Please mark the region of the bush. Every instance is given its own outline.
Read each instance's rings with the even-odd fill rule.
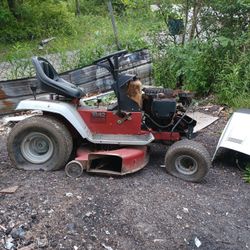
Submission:
[[[220,103],[236,107],[240,104],[246,107],[250,107],[250,100],[249,96],[250,90],[250,53],[247,45],[248,41],[243,38],[233,41],[221,37],[204,42],[194,41],[187,43],[183,46],[179,45],[169,44],[160,50],[154,60],[154,75],[157,84],[167,87],[172,87],[177,80],[178,76],[184,75],[184,88],[194,91],[198,94],[203,96],[212,93],[216,94]]]
[[[155,83],[156,85],[165,87],[170,88],[175,88],[176,83],[178,76],[182,74],[182,63],[184,58],[182,58],[183,54],[175,52],[175,48],[171,46],[170,46],[162,53],[154,53],[153,60],[153,71]]]
[[[42,1],[32,0],[27,1],[23,1],[17,8],[18,14],[18,18],[13,15],[5,5],[5,8],[0,8],[0,22],[2,26],[0,30],[0,42],[4,42],[6,43],[19,41],[26,40],[32,40],[36,38],[41,38],[58,35],[59,34],[64,34],[68,35],[74,33],[75,28],[74,25],[74,13],[70,12],[69,11],[65,2],[59,1],[56,2],[52,0]]]
[[[93,15],[106,16],[108,12],[108,4],[107,6],[108,1],[92,0],[80,0],[80,10],[82,15]],[[120,15],[123,14],[126,8],[126,5],[120,0],[112,0],[112,4],[114,12]]]
[[[10,65],[10,69],[8,72],[7,78],[10,79],[16,79],[21,78],[25,75],[27,77],[33,76],[35,74],[34,69],[30,60],[29,59],[32,55],[32,51],[30,46],[26,43],[17,43],[13,45],[13,46],[10,50],[6,59]]]
[[[217,93],[218,99],[221,102],[231,106],[238,107],[239,103],[244,103],[245,101],[244,107],[250,107],[250,100],[249,96],[250,88],[250,55],[249,51],[244,49],[246,41],[242,42],[243,41],[235,41],[234,45],[230,44],[224,47],[224,57],[222,63],[223,63],[221,71],[218,74],[218,85],[215,91]]]
[[[198,94],[205,95],[211,92],[215,80],[216,60],[215,54],[216,52],[211,44],[205,43],[191,42],[183,46],[171,44],[166,46],[164,52],[160,51],[160,60],[156,59],[154,63],[155,65],[155,74],[156,83],[168,87],[173,87],[173,81],[176,82],[178,78],[182,75],[184,76],[184,87],[190,90],[194,91]]]

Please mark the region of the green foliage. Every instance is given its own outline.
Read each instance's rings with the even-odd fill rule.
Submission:
[[[183,45],[183,46],[170,44],[165,47],[164,56],[162,56],[160,62],[156,57],[155,64],[156,66],[155,71],[155,75],[156,83],[168,87],[172,87],[173,82],[175,83],[180,75],[184,75],[185,88],[194,91],[199,94],[204,95],[209,93],[212,89],[214,81],[216,68],[215,61],[215,52],[212,45],[208,43],[200,43],[194,42]]]
[[[109,16],[96,16],[90,15],[88,16],[81,16],[76,19],[76,32],[72,35],[67,36],[64,34],[58,35],[54,40],[50,42],[41,50],[38,49],[38,45],[40,41],[20,42],[7,46],[0,47],[0,53],[2,52],[0,60],[11,63],[13,69],[8,75],[8,79],[12,79],[17,78],[30,76],[29,69],[22,63],[30,61],[29,58],[34,55],[44,56],[50,53],[50,58],[57,58],[60,62],[60,68],[56,68],[61,72],[88,65],[92,63],[96,59],[109,53],[113,52],[117,49],[114,38],[111,22]],[[145,22],[138,16],[138,21],[125,15],[116,19],[120,44],[122,49],[126,49],[132,51],[145,47],[146,43],[144,38],[145,26],[147,31],[151,21]],[[26,67],[26,70],[18,70],[22,67]],[[18,60],[20,59],[26,59],[28,60]]]
[[[222,36],[233,39],[240,36],[246,32],[247,32],[249,24],[249,20],[250,4],[249,0],[206,0],[205,3],[206,8],[203,8],[201,19],[203,27],[206,32],[212,34],[210,35]]]
[[[11,50],[7,57],[7,62],[11,65],[8,77],[8,79],[15,79],[20,78],[22,77],[24,72],[26,72],[26,76],[30,76],[34,75],[34,70],[30,60],[26,59],[32,56],[31,50],[30,46],[26,43],[16,43],[11,49]]]
[[[184,75],[184,88],[194,91],[198,94],[202,95],[206,95],[210,93],[216,93],[219,102],[230,106],[239,107],[250,107],[250,99],[249,95],[250,91],[250,54],[248,48],[247,49],[248,40],[241,39],[236,41],[220,37],[219,39],[215,39],[205,42],[194,41],[190,43],[186,43],[184,46],[171,44],[161,49],[160,56],[156,56],[154,63],[154,72],[156,83],[167,87],[173,87],[173,82],[177,81],[178,76]]]
[[[108,9],[107,4],[108,0],[101,1],[99,0],[80,0],[80,10],[83,15],[94,15],[105,16],[107,15]],[[125,12],[126,8],[126,2],[125,4],[123,0],[112,0],[112,5],[115,12],[116,13],[119,15],[121,15]]]
[[[247,165],[245,169],[243,179],[248,183],[250,183],[250,163],[248,164]]]
[[[42,38],[54,35],[63,34],[68,35],[74,33],[74,13],[68,11],[66,2],[62,1],[46,0],[47,1],[30,0],[26,0],[28,1],[23,1],[17,5],[16,13],[18,14],[18,17],[14,16],[14,15],[7,6],[3,6],[3,8],[0,8],[0,23],[2,24],[2,28],[0,30],[0,42],[12,42],[24,40],[31,40],[37,38]]]
[[[0,31],[0,42],[10,41],[14,35],[18,32],[17,23],[17,21],[12,14],[8,8],[3,8],[5,7],[0,5],[0,22],[1,26]]]
[[[155,42],[159,45],[158,52],[154,64],[156,83],[160,85],[171,86],[171,81],[176,80],[180,75],[184,75],[184,88],[192,90],[201,95],[206,95],[211,93],[216,94],[217,100],[220,103],[235,107],[250,107],[250,70],[250,60],[249,19],[250,3],[246,0],[212,0],[207,1],[205,0],[200,11],[200,25],[199,29],[202,34],[202,39],[197,38],[190,41],[186,40],[184,44],[174,44],[167,38],[164,43]],[[166,7],[171,7],[172,1],[160,1],[162,4],[160,13],[165,19],[166,24],[172,10]],[[187,6],[185,2],[180,0],[182,14]],[[188,8],[194,6],[195,2],[190,1]],[[167,32],[165,32],[166,36],[168,37]]]
[[[239,97],[241,98],[239,99],[244,99],[249,98],[250,87],[249,66],[249,62],[247,65],[244,56],[243,56],[239,58],[237,62],[232,63],[229,59],[225,60],[223,69],[219,72],[218,77],[218,87],[216,91],[217,95],[218,95],[219,101],[227,104],[231,106],[235,106],[238,102]],[[235,101],[235,97],[237,101],[236,103]]]
[[[155,2],[151,0],[135,0],[137,1],[133,0],[119,0],[114,2],[120,2],[125,6],[128,8],[130,8],[134,10],[135,9],[148,7],[151,4]]]
[[[185,63],[183,69],[183,73],[185,77],[186,88],[196,92],[197,94],[204,95],[210,94],[215,83],[216,76],[218,68],[217,69],[218,64],[216,60],[217,52],[212,43],[211,42],[205,43],[194,42],[185,45],[184,48],[186,48],[185,52],[186,58]]]
[[[105,14],[107,11],[107,6],[106,1],[94,0],[81,0],[80,3],[80,10],[82,15],[105,15]]]
[[[79,59],[78,63],[78,67],[90,64],[96,59],[104,55],[112,52],[117,50],[111,23],[109,17],[91,16],[80,17],[81,29],[77,33],[78,39],[73,39],[70,37],[64,41],[64,51],[68,51],[74,47],[78,50],[77,55]],[[143,31],[141,27],[142,23],[141,21],[137,22],[133,19],[130,19],[124,16],[116,20],[118,31],[119,41],[122,49],[126,49],[129,51],[133,51],[145,47],[146,45],[145,39],[143,37]],[[61,41],[54,41],[59,43],[56,45],[62,52],[62,46]]]
[[[219,102],[225,103],[230,106],[239,107],[238,104],[245,104],[240,107],[250,107],[250,99],[249,95],[250,91],[250,51],[248,47],[249,42],[249,38],[242,36],[236,40],[224,39],[224,43],[219,43],[221,44],[219,57],[221,66],[218,73],[217,86],[214,90],[218,97]]]
[[[160,85],[161,86],[170,88],[174,88],[178,77],[179,76],[183,73],[182,70],[183,66],[182,65],[185,60],[185,55],[182,53],[176,52],[181,48],[173,46],[168,46],[163,50],[165,51],[160,51],[160,53],[154,53],[153,66],[154,78],[156,85]]]

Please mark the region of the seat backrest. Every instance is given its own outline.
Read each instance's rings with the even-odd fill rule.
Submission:
[[[32,60],[34,66],[36,70],[36,75],[41,89],[47,92],[51,92],[60,95],[71,98],[79,98],[84,95],[84,92],[79,88],[75,85],[61,78],[54,68],[45,58],[39,57],[33,57]]]
[[[58,75],[51,64],[47,62],[43,61],[40,62],[40,63],[44,72],[46,76],[52,79],[55,79]]]
[[[40,57],[33,57],[32,60],[34,67],[35,67],[37,76],[42,79],[46,78],[46,75],[49,78],[54,80],[59,78],[59,74],[57,72],[51,64],[51,63],[44,58]]]

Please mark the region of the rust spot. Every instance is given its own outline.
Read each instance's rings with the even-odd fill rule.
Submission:
[[[4,99],[7,98],[7,97],[4,91],[0,89],[0,99]]]
[[[12,109],[14,105],[13,102],[7,100],[3,100],[3,102],[4,106],[5,106],[10,109],[11,107]]]

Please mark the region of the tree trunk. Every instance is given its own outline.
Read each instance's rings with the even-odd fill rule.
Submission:
[[[8,0],[7,3],[8,1],[8,6],[11,12],[15,17],[16,15],[16,1],[14,0]]]
[[[19,0],[7,0],[8,7],[11,12],[16,19],[19,20],[21,19],[21,17],[17,10],[18,9],[18,5],[23,2]]]
[[[187,28],[188,21],[189,7],[189,0],[186,0],[185,11],[185,21],[183,34],[182,39],[182,45],[184,45],[186,36]]]
[[[197,21],[200,10],[202,6],[202,0],[196,0],[194,3],[193,9],[193,13],[191,27],[189,38],[189,41],[191,41],[194,37],[195,32],[197,24]]]
[[[76,10],[75,11],[75,15],[78,16],[81,14],[80,9],[80,4],[79,0],[75,0]]]

